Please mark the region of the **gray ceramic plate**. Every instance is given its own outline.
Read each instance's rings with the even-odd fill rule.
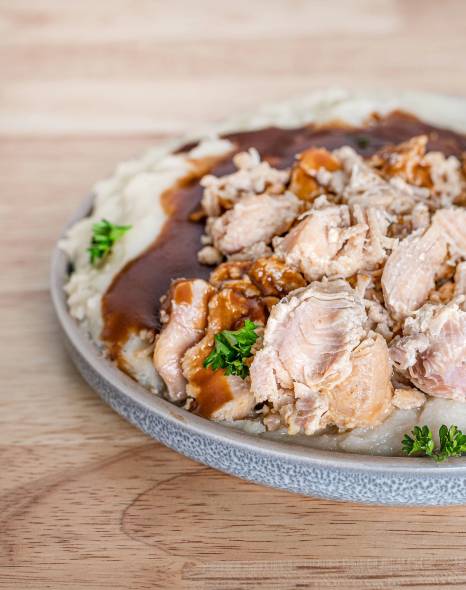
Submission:
[[[53,254],[51,274],[51,293],[56,312],[72,359],[85,380],[113,409],[147,434],[186,456],[228,473],[259,483],[308,495],[341,500],[386,504],[441,505],[466,503],[466,464],[462,459],[450,460],[446,465],[436,465],[429,459],[377,457],[324,451],[272,441],[208,421],[179,408],[146,390],[101,356],[95,346],[68,313],[63,287],[67,274],[68,263],[65,254],[56,248]],[[88,213],[90,204],[87,200],[71,221],[70,225]]]
[[[265,439],[203,419],[175,406],[146,390],[102,357],[97,349],[68,313],[63,286],[67,276],[68,262],[65,254],[56,248],[53,254],[51,274],[51,289],[54,306],[73,360],[86,381],[114,410],[149,435],[182,454],[220,470],[255,482],[307,495],[342,500],[381,504],[442,505],[466,503],[466,461],[461,459],[451,460],[441,465],[434,464],[430,459],[381,457],[324,451]],[[428,96],[427,104],[431,104],[433,100],[452,103],[455,117],[465,114],[464,102],[459,99],[432,98]],[[70,225],[86,215],[93,201],[87,200],[70,221]],[[439,109],[434,102],[435,112],[450,112]],[[421,95],[413,95],[418,102]]]

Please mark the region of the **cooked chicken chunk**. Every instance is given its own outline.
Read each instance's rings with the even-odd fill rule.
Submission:
[[[337,384],[347,378],[352,368],[350,357],[352,351],[359,343],[363,334],[363,325],[366,318],[362,301],[345,281],[338,281],[313,283],[283,299],[273,308],[265,329],[263,348],[256,353],[251,368],[251,388],[258,403],[268,401],[276,411],[280,411],[291,432],[302,430],[308,435],[319,427],[321,417],[327,409],[326,400],[318,394],[321,387]]]
[[[325,149],[317,148],[310,148],[298,156],[296,165],[294,167],[291,175],[290,190],[301,199],[307,201],[312,201],[323,192],[330,190],[336,192],[342,188],[343,178],[341,170],[341,164],[337,158]]]
[[[434,396],[466,401],[466,312],[462,311],[455,302],[445,306],[427,304],[416,313],[414,317],[406,319],[403,331],[404,336],[395,340],[390,348],[390,354],[398,369],[406,374],[415,386],[426,393]]]
[[[265,194],[245,197],[231,209],[212,222],[208,228],[215,247],[228,256],[234,256],[238,258],[257,258],[266,253],[266,246],[275,235],[279,235],[289,229],[300,210],[300,202],[291,192],[280,196]]]
[[[409,184],[429,189],[431,196],[430,202],[433,207],[448,206],[461,194],[462,188],[461,164],[457,158],[453,156],[446,157],[443,153],[433,151],[426,154],[426,149],[428,140],[427,136],[423,135],[411,139],[397,146],[391,146],[380,151],[372,158],[371,164],[380,170],[381,174],[388,178],[396,176],[401,178]]]
[[[248,274],[253,262],[251,261],[228,261],[220,264],[211,272],[209,280],[210,283],[217,288],[222,288],[232,282],[230,281],[242,281],[248,278]]]
[[[210,245],[205,245],[198,253],[198,261],[202,264],[209,266],[213,266],[222,262],[223,256],[221,252],[216,248]]]
[[[186,351],[203,337],[207,320],[207,307],[209,299],[215,290],[206,282],[199,279],[193,280],[177,280],[172,286],[168,294],[168,316],[165,324],[156,342],[153,359],[154,366],[166,384],[168,397],[172,401],[183,401],[186,397],[186,382],[181,371],[181,360]]]
[[[325,422],[331,425],[335,425],[341,430],[363,427],[376,426],[386,419],[393,409],[392,402],[391,367],[387,345],[383,337],[378,335],[364,339],[353,352],[351,356],[352,369],[350,375],[343,381],[325,391],[328,399],[328,411],[324,418]]]
[[[312,209],[301,222],[290,231],[284,238],[275,240],[275,254],[289,265],[303,273],[308,280],[317,280],[325,276],[332,278],[346,278],[365,268],[372,268],[386,256],[384,246],[391,246],[391,242],[384,242],[384,233],[386,227],[376,210],[370,209],[365,212],[358,210],[359,222],[352,223],[349,208],[345,205],[329,206],[322,209]]]
[[[436,212],[433,219],[433,224],[438,225],[439,229],[443,234],[448,243],[451,253],[455,256],[466,258],[466,208],[459,208],[442,209]]]
[[[426,401],[426,397],[425,394],[418,390],[413,388],[395,388],[392,402],[395,407],[403,410],[416,409],[422,407]]]
[[[202,178],[201,185],[205,188],[201,204],[208,217],[218,217],[224,209],[228,209],[236,202],[243,197],[266,192],[270,194],[279,194],[283,192],[290,172],[274,169],[266,162],[261,162],[259,153],[252,147],[248,152],[242,152],[234,156],[233,161],[238,170],[232,174],[220,177],[216,177],[212,175],[207,175]]]
[[[449,206],[457,200],[461,196],[464,189],[464,183],[461,171],[461,165],[458,159],[453,156],[446,157],[442,152],[429,152],[424,158],[424,164],[428,166],[432,185],[431,191],[435,199],[434,202],[437,207],[442,206]]]
[[[401,176],[396,176],[386,179],[379,175],[376,170],[360,157],[353,149],[346,146],[335,151],[342,164],[347,176],[343,192],[343,200],[352,207],[358,206],[364,209],[371,207],[382,211],[391,223],[390,231],[393,236],[406,235],[414,229],[428,225],[430,221],[429,212],[425,204],[430,194],[428,189],[408,184]]]
[[[282,259],[289,265],[301,271],[308,280],[318,280],[325,274],[329,276],[339,275],[345,277],[352,275],[358,269],[362,255],[363,245],[367,227],[363,226],[351,227],[351,223],[349,209],[345,206],[331,206],[323,209],[311,210],[307,216],[282,239],[275,241],[275,254]]]
[[[255,261],[246,261],[230,260],[219,265],[210,275],[210,282],[214,287],[221,289],[228,287],[239,291],[248,297],[259,297],[269,310],[285,295],[294,290],[306,286],[306,281],[301,274],[273,256],[260,258]]]
[[[375,299],[364,299],[364,303],[367,315],[367,320],[365,326],[367,332],[372,331],[371,330],[380,334],[387,340],[391,340],[393,334],[394,322],[387,311],[379,301]]]
[[[433,224],[429,229],[422,233],[417,232],[404,239],[393,251],[386,262],[382,276],[382,283],[385,305],[395,319],[402,319],[421,307],[428,297],[429,293],[435,286],[435,277],[441,269],[447,254],[446,243],[437,225]]]
[[[397,240],[387,237],[387,233],[390,223],[390,217],[382,208],[370,206],[364,208],[356,204],[353,207],[353,216],[356,222],[362,225],[366,224],[368,228],[363,250],[363,259],[361,262],[359,270],[370,270],[375,268],[387,258],[387,250],[392,250],[397,243]]]
[[[182,361],[183,373],[188,381],[187,392],[196,402],[195,411],[202,416],[216,420],[235,420],[247,417],[251,412],[255,404],[254,397],[250,391],[249,382],[235,375],[225,375],[222,369],[214,371],[209,368],[204,367],[204,361],[213,348],[214,340],[214,332],[209,332],[199,343],[188,350]]]
[[[291,268],[274,256],[264,258],[260,258],[253,263],[248,272],[249,275],[254,284],[258,287],[264,296],[269,296],[282,297],[292,291],[305,286],[306,282],[302,274]]]
[[[373,167],[378,169],[383,176],[390,178],[394,176],[400,176],[407,182],[414,185],[430,187],[432,184],[428,168],[423,161],[425,155],[428,138],[426,135],[420,135],[398,145],[385,147],[376,153],[371,159],[370,163]]]
[[[236,289],[224,288],[209,300],[207,328],[203,339],[187,351],[182,360],[183,375],[188,381],[187,389],[188,395],[196,401],[196,412],[205,417],[220,420],[234,420],[246,417],[252,410],[255,404],[254,397],[250,390],[249,379],[244,380],[236,375],[227,376],[222,369],[214,370],[204,367],[204,361],[213,348],[215,334],[223,330],[237,329],[243,325],[245,319],[249,318],[261,325],[265,323],[267,311],[265,306],[257,297],[248,297]]]
[[[333,152],[334,156],[341,162],[342,168],[346,174],[346,180],[343,192],[345,199],[349,201],[353,198],[364,195],[369,192],[372,196],[389,188],[386,181],[353,149],[347,145],[338,149]]]
[[[462,295],[466,296],[466,262],[462,262],[457,265],[454,280],[455,285],[454,286],[454,295],[457,297]]]

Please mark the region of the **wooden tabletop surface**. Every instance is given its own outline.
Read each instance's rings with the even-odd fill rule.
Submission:
[[[325,86],[384,86],[441,91],[466,96],[466,3],[461,0],[353,0],[349,1],[199,0],[78,0],[0,0],[0,274],[0,589],[201,589],[310,588],[325,589],[466,587],[466,508],[381,508],[312,499],[264,488],[221,474],[174,453],[143,435],[104,405],[79,376],[65,353],[47,291],[50,250],[61,228],[94,181],[108,174],[117,162],[137,154],[158,141],[246,107]]]

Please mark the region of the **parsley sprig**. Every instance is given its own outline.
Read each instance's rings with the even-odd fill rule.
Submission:
[[[132,226],[129,225],[123,226],[113,224],[105,219],[102,220],[94,224],[91,231],[93,232],[90,246],[88,249],[91,264],[94,265],[99,261],[104,258],[110,253],[115,242],[121,238]]]
[[[466,452],[466,437],[457,426],[452,425],[448,428],[446,425],[442,425],[439,430],[440,447],[436,448],[433,438],[432,432],[428,426],[415,426],[411,433],[412,437],[405,433],[402,443],[402,451],[409,456],[415,455],[426,456],[430,457],[439,463],[450,457],[457,457]]]
[[[236,375],[245,379],[249,373],[249,366],[245,363],[246,359],[252,356],[251,350],[257,339],[257,335],[255,331],[258,326],[248,318],[242,328],[236,331],[231,331],[225,330],[215,335],[215,347],[205,360],[204,367],[209,367],[213,370],[223,368],[225,375]]]

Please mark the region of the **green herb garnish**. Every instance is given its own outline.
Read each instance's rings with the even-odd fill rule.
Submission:
[[[91,264],[95,266],[97,262],[105,257],[110,253],[115,242],[121,238],[132,226],[128,225],[124,226],[115,225],[103,218],[101,221],[94,224],[92,228],[93,233],[90,246],[88,249]]]
[[[231,331],[225,330],[215,335],[215,345],[214,349],[204,361],[204,367],[209,367],[213,370],[223,368],[225,375],[236,375],[245,379],[249,373],[249,367],[245,362],[246,359],[252,356],[251,350],[257,339],[257,335],[255,330],[258,326],[248,318],[242,328],[236,331]]]
[[[442,425],[439,430],[440,447],[436,448],[431,430],[428,426],[415,426],[411,432],[412,437],[405,433],[402,443],[402,451],[409,456],[415,455],[424,456],[429,456],[439,463],[450,457],[458,457],[466,452],[466,437],[458,427],[452,424],[449,429],[446,425]]]
[[[356,142],[357,146],[361,149],[366,149],[370,144],[370,140],[368,136],[362,135],[356,137]]]

